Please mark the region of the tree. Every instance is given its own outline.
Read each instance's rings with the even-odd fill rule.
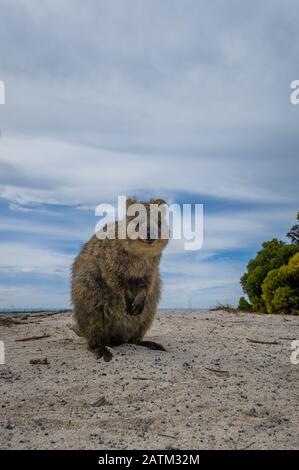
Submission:
[[[274,313],[299,314],[299,251],[289,261],[288,265],[284,265],[277,269],[271,270],[267,275],[262,285],[262,297],[265,303],[267,313]]]
[[[288,245],[284,242],[276,239],[262,243],[263,248],[259,251],[254,259],[250,260],[247,266],[247,271],[241,278],[241,284],[244,291],[247,295],[254,310],[267,311],[265,300],[263,296],[262,286],[265,279],[269,272],[282,266],[287,264],[292,256],[299,252],[299,245]]]
[[[287,234],[287,236],[291,241],[293,244],[298,245],[299,243],[299,224],[295,224]],[[297,214],[297,220],[299,223],[299,211]]]

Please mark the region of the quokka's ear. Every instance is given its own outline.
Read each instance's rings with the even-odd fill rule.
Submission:
[[[126,201],[126,208],[127,208],[136,203],[138,201],[134,198],[127,198]]]
[[[163,204],[166,204],[166,201],[160,198],[156,198],[158,199],[151,199],[150,202],[151,204],[155,204],[159,206]]]

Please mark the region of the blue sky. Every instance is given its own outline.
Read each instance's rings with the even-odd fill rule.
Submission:
[[[200,1],[156,0],[100,1],[54,0],[41,2],[2,0],[0,23],[0,79],[6,83],[6,105],[0,105],[0,307],[66,307],[70,306],[69,283],[70,266],[81,244],[93,234],[97,220],[93,209],[101,202],[115,202],[119,193],[141,197],[164,197],[170,202],[204,203],[204,246],[199,252],[184,252],[181,243],[171,242],[163,257],[161,268],[164,285],[161,307],[208,307],[220,302],[236,302],[241,294],[239,278],[263,241],[275,237],[283,238],[295,219],[298,209],[298,191],[299,107],[290,103],[290,82],[299,78],[299,9],[296,1]]]

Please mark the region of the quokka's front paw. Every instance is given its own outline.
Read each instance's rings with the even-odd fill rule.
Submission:
[[[105,362],[109,362],[112,360],[113,356],[112,352],[106,347],[101,347],[103,348],[100,348],[95,351],[97,361],[98,360],[102,358],[103,358]]]
[[[130,315],[134,316],[139,315],[143,312],[145,304],[146,299],[146,295],[137,295],[135,298],[129,297],[126,298],[127,312]]]

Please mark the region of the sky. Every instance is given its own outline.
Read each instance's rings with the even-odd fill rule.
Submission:
[[[0,80],[4,81],[6,103],[0,105],[0,308],[57,308],[70,306],[70,267],[82,244],[92,236],[98,219],[93,211],[99,203],[115,203],[118,195],[136,196],[141,199],[161,197],[171,202],[204,204],[204,241],[201,251],[186,252],[179,241],[171,241],[162,258],[161,271],[164,286],[160,308],[208,308],[220,303],[236,303],[242,294],[239,282],[249,259],[253,257],[263,241],[274,238],[282,238],[294,223],[298,207],[299,107],[290,103],[290,83],[299,77],[299,12],[297,0],[207,1],[181,0],[43,0],[0,0]]]

